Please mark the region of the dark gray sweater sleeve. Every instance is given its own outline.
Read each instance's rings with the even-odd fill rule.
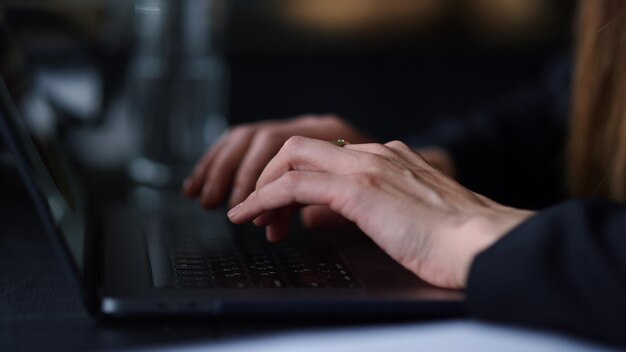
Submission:
[[[583,337],[626,346],[626,205],[600,201],[571,201],[545,210],[512,231],[477,257],[471,267],[467,291],[470,315],[487,320],[553,329]]]

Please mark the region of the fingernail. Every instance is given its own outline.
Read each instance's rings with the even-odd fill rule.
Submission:
[[[182,187],[184,190],[188,190],[191,184],[191,178],[186,178],[183,183],[182,186]]]
[[[228,212],[227,216],[230,218],[231,218],[237,215],[240,211],[243,203],[239,203]]]

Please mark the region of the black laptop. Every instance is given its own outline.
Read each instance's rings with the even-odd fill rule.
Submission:
[[[0,129],[30,194],[53,247],[65,265],[65,269],[83,293],[87,307],[94,315],[112,317],[179,316],[310,316],[317,315],[415,317],[462,314],[464,309],[462,292],[438,289],[428,285],[393,261],[362,233],[322,233],[305,231],[296,220],[288,240],[282,243],[271,244],[266,241],[263,231],[252,226],[236,226],[229,223],[224,209],[213,211],[202,210],[195,202],[185,199],[174,191],[137,187],[130,199],[97,214],[88,213],[81,181],[72,173],[61,148],[53,158],[31,135],[20,117],[4,81],[0,80]]]

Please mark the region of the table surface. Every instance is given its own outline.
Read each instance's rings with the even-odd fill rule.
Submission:
[[[51,249],[30,201],[21,186],[7,185],[4,176],[0,179],[0,351],[27,350],[136,350],[152,349],[239,351],[244,350],[267,351],[353,350],[368,351],[392,350],[397,351],[425,348],[443,350],[454,350],[472,348],[483,350],[534,350],[555,351],[560,350],[583,351],[605,348],[561,335],[485,324],[467,319],[457,320],[386,322],[368,323],[360,322],[258,321],[254,322],[236,321],[180,321],[99,323],[90,318],[81,305],[78,294],[62,271],[60,262]]]

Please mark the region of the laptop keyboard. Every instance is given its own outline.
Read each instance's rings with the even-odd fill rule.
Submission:
[[[247,231],[226,236],[218,236],[216,231],[203,234],[198,231],[182,231],[186,227],[176,220],[177,235],[171,237],[169,243],[169,255],[174,274],[175,286],[181,288],[315,288],[357,288],[361,286],[346,264],[330,245],[318,240],[305,242],[295,238],[276,244],[268,243],[259,231]],[[190,222],[184,221],[188,226]]]

